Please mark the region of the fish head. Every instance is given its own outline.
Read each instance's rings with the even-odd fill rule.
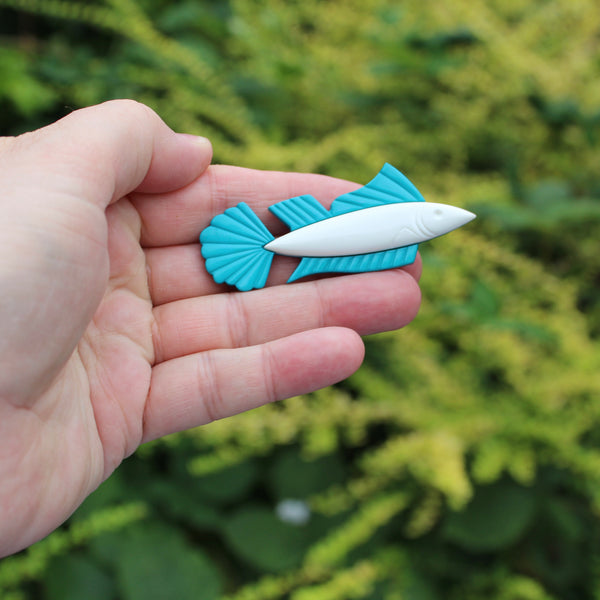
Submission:
[[[439,236],[454,230],[466,224],[476,218],[476,214],[461,208],[444,204],[427,202],[420,205],[420,220],[422,225],[431,233],[433,237]]]

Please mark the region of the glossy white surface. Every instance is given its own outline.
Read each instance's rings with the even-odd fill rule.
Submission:
[[[313,223],[284,235],[266,244],[264,248],[278,254],[302,257],[329,257],[346,256],[370,253],[421,243],[449,232],[469,222],[475,218],[474,214],[461,208],[437,203],[423,202],[404,202],[373,207],[351,212]]]

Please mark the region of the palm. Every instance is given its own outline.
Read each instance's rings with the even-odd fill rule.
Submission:
[[[215,214],[241,201],[247,201],[275,234],[277,224],[265,208],[276,201],[310,192],[326,204],[354,185],[318,176],[261,172],[223,166],[204,168],[211,155],[180,140],[149,112],[117,102],[90,110],[86,126],[98,137],[97,146],[106,154],[67,152],[46,169],[47,173],[57,174],[55,190],[47,189],[52,177],[41,176],[11,207],[5,233],[25,231],[25,253],[4,277],[7,302],[0,305],[4,336],[0,340],[0,462],[0,518],[0,543],[0,556],[39,538],[61,522],[141,442],[339,381],[358,367],[362,358],[362,344],[354,331],[365,334],[403,326],[414,316],[420,299],[415,277],[420,265],[394,272],[375,273],[280,286],[293,269],[292,258],[274,264],[266,290],[233,294],[216,285],[204,269],[197,236]],[[136,136],[155,149],[143,159],[131,151],[132,135],[123,124],[131,122]],[[107,140],[102,128],[116,116],[128,116]],[[37,237],[27,233],[32,223],[50,223]],[[83,110],[72,117],[62,129],[77,129]],[[27,160],[42,164],[47,154],[43,148]],[[19,171],[8,159],[0,178]],[[108,169],[117,165],[114,181],[105,182]],[[114,146],[123,146],[119,157],[107,151]],[[99,132],[88,126],[96,118]]]
[[[101,480],[110,474],[123,458],[135,450],[142,440],[144,408],[150,385],[151,371],[154,360],[152,303],[148,286],[145,255],[139,243],[140,218],[128,199],[122,199],[107,210],[108,231],[106,252],[109,260],[109,275],[105,293],[71,360],[77,377],[88,385],[92,414],[85,415],[91,417],[99,439]]]
[[[12,453],[17,456],[24,473],[28,463],[39,467],[29,470],[30,478],[11,489],[10,480],[4,482],[3,493],[22,502],[35,499],[24,519],[27,527],[33,530],[45,527],[45,521],[53,514],[68,515],[141,441],[144,404],[148,394],[153,357],[152,344],[152,310],[145,273],[145,256],[139,244],[139,216],[125,199],[107,209],[107,225],[107,244],[104,248],[90,243],[84,261],[93,265],[109,264],[110,270],[107,286],[102,268],[86,284],[90,290],[105,289],[96,311],[70,358],[51,383],[36,399],[31,411],[8,405],[4,407],[5,441],[12,442]],[[62,247],[80,246],[79,231],[71,239],[61,239]],[[69,315],[73,322],[86,317],[70,306]]]

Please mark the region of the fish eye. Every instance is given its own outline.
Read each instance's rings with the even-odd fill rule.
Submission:
[[[440,208],[436,208],[433,213],[436,218],[442,218],[443,216],[443,210]]]

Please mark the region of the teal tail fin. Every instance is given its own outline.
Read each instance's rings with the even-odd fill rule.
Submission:
[[[226,283],[234,286],[242,292],[265,286],[274,254],[264,249],[264,245],[275,239],[247,204],[241,203],[214,218],[209,226],[200,234],[201,250],[208,271],[217,283]]]

